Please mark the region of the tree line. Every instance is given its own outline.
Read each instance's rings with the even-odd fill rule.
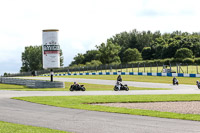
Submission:
[[[39,70],[43,70],[42,59],[42,46],[26,46],[24,52],[22,52],[21,61],[22,59],[22,66],[20,70],[20,72],[27,72]],[[63,54],[61,49],[60,52],[60,66],[63,66]]]
[[[84,53],[79,53],[75,56],[73,61],[71,62],[70,66],[95,65],[108,64],[121,64],[129,63],[137,61],[153,60],[162,59],[175,59],[182,60],[188,58],[193,58],[200,57],[200,33],[195,32],[191,34],[187,32],[175,31],[171,33],[163,33],[162,35],[160,31],[153,32],[149,31],[144,31],[140,32],[135,29],[129,32],[123,32],[115,35],[107,40],[106,42],[99,45],[93,50],[89,50]]]
[[[149,31],[138,31],[135,29],[129,32],[123,32],[115,35],[110,38],[108,38],[106,42],[99,45],[96,45],[96,49],[86,51],[85,53],[78,53],[73,59],[69,66],[73,67],[80,66],[94,66],[110,64],[111,65],[119,64],[123,64],[148,61],[157,61],[162,58],[164,62],[167,62],[180,60],[188,62],[196,62],[200,63],[200,59],[193,59],[200,56],[200,33],[195,32],[191,34],[187,32],[175,31],[171,33],[163,33],[162,35],[160,31],[153,32]],[[20,72],[28,72],[36,70],[42,70],[42,46],[27,46],[22,54],[21,61],[22,59],[22,66]],[[61,53],[60,64],[63,67],[63,55],[61,49],[60,55]]]

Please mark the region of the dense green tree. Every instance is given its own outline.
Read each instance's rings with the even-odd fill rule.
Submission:
[[[162,45],[157,44],[153,46],[152,46],[151,50],[152,48],[152,58],[155,59],[161,59],[162,55],[162,50],[164,46]]]
[[[26,72],[38,70],[42,70],[43,69],[42,60],[42,46],[29,46],[25,47],[24,53],[23,51],[22,53],[22,66],[20,72]],[[60,52],[60,65],[63,66],[63,62],[62,49]]]
[[[23,72],[27,72],[35,70],[41,70],[43,69],[42,62],[42,46],[27,46],[26,48],[25,46],[25,50],[22,54],[22,66],[20,71]]]
[[[5,71],[3,76],[6,76],[4,77],[9,76],[10,76],[10,73],[7,73]]]
[[[74,57],[74,61],[70,64],[70,66],[74,65],[83,64],[84,62],[84,55],[80,53],[77,53],[79,54]]]
[[[152,59],[152,53],[153,55],[151,48],[152,47],[144,47],[142,51],[142,57],[144,60],[148,60]]]
[[[87,50],[85,54],[78,53],[74,58],[74,61],[71,62],[70,66],[78,65],[81,64],[85,64],[91,62],[93,60],[100,60],[100,51],[96,50],[88,50],[88,52]]]
[[[166,44],[164,45],[162,51],[162,59],[169,58],[175,57],[174,56],[176,52],[176,50],[180,48],[178,41],[175,40],[173,41],[169,44],[170,45]]]
[[[84,64],[87,62],[91,62],[93,60],[100,60],[100,51],[96,50],[90,50],[86,51],[86,53],[84,54],[84,58],[83,63]]]
[[[108,39],[107,38],[107,43],[109,42],[110,43],[115,45],[113,46],[120,46],[119,52],[117,49],[117,54],[113,54],[115,55],[114,57],[109,47],[110,44],[105,44],[103,43],[99,46],[96,47],[101,49],[88,51],[84,54],[84,58],[81,64],[85,64],[86,62],[90,62],[93,60],[99,60],[104,64],[109,64],[113,62],[127,62],[127,60],[124,56],[125,51],[130,48],[132,49],[136,48],[142,55],[144,60],[155,59],[159,59],[174,58],[175,56],[176,51],[181,48],[187,48],[191,50],[192,50],[194,58],[195,57],[200,57],[200,33],[193,33],[191,34],[187,32],[175,31],[171,33],[165,33],[161,34],[160,31],[153,32],[149,31],[138,31],[135,29],[129,32],[122,32],[115,35]]]
[[[140,51],[145,47],[150,46],[153,41],[153,39],[155,39],[161,36],[160,32],[158,31],[157,31],[154,33],[150,32],[152,31],[146,31],[148,32],[144,31],[140,32],[135,29],[133,30],[132,31],[128,33],[129,32],[123,32],[119,34],[117,34],[111,38],[109,40],[116,44],[120,45],[122,48],[122,50],[129,48],[136,48]]]
[[[141,33],[137,34],[137,38],[136,36],[137,40],[137,43],[135,49],[136,47],[139,51],[143,51],[141,50],[145,47],[151,46],[149,45],[152,43],[152,39],[153,35],[150,31],[146,32],[147,31],[142,31]]]
[[[101,61],[97,60],[93,60],[90,62],[86,62],[86,66],[98,66],[102,64]]]
[[[162,50],[166,47],[169,36],[168,34],[164,34],[166,35],[163,37],[156,38],[151,45],[152,57],[154,59],[161,59],[163,54]]]
[[[142,57],[140,52],[135,48],[134,49],[128,48],[124,53],[124,59],[125,63],[127,63],[133,61],[138,61],[142,60]]]
[[[181,48],[177,50],[175,56],[177,58],[182,58],[180,59],[188,58],[192,58],[193,57],[193,53],[190,49],[186,48]]]
[[[121,63],[120,59],[118,55],[120,51],[120,49],[121,49],[119,45],[115,44],[114,44],[110,41],[109,40],[106,44],[104,43],[103,43],[99,46],[97,46],[98,51],[99,49],[100,55],[100,61],[104,64],[120,63]]]
[[[193,44],[191,50],[192,50],[194,55],[196,56],[194,57],[200,57],[200,42],[195,42],[197,43]]]

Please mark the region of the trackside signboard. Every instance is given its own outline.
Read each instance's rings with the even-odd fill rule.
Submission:
[[[43,54],[42,52],[43,58],[43,67],[44,69],[53,68],[60,68],[60,46],[58,42],[58,31],[60,30],[54,29],[51,29],[47,30],[43,30],[43,41],[42,50]]]

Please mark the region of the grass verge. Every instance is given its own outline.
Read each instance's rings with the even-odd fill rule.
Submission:
[[[0,84],[0,90],[9,90],[26,91],[69,91],[70,85],[71,87],[72,82],[65,82],[65,88],[29,88],[25,86],[19,85],[4,84]],[[112,85],[107,85],[91,84],[85,83],[81,83],[79,84],[84,84],[85,88],[86,86],[86,91],[112,91],[114,86]],[[129,89],[132,90],[169,90],[171,89],[161,88],[149,88],[135,87],[131,87],[130,85]]]
[[[0,121],[0,133],[66,133],[68,132],[56,130],[47,128],[37,127],[24,125],[11,123]]]
[[[161,83],[167,83],[172,84],[172,81],[173,77],[161,76],[149,76],[133,75],[121,75],[124,82],[125,81],[129,81],[144,82]],[[92,79],[96,79],[111,80],[115,80],[117,79],[117,75],[72,75],[70,76],[56,76],[56,77],[73,78],[77,78]],[[183,84],[196,85],[196,80],[199,80],[200,78],[188,77],[177,77],[178,81],[179,79],[179,84]]]
[[[114,103],[118,102],[123,103],[146,102],[158,102],[185,101],[200,101],[200,95],[198,94],[178,94],[176,95],[121,95],[115,96],[117,95],[103,96],[61,96],[35,97],[18,97],[13,99],[15,99],[27,101],[42,104],[55,106],[59,107],[63,107],[70,108],[87,110],[100,111],[116,113],[121,113],[135,115],[139,115],[157,117],[167,118],[178,119],[191,120],[200,121],[200,115],[192,114],[183,114],[168,112],[164,112],[148,110],[136,109],[121,108],[117,107],[111,107],[96,105],[91,105],[91,103]]]

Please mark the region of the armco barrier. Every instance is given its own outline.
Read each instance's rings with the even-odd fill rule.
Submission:
[[[54,82],[56,81],[52,82],[39,80],[31,80],[23,79],[13,78],[9,78],[1,77],[0,79],[0,83],[7,84],[23,85],[24,85],[30,88],[65,88],[65,86],[64,82],[56,82],[58,81]]]
[[[162,76],[177,77],[200,77],[200,74],[194,74],[178,73],[151,73],[135,72],[100,72],[98,73],[76,73],[60,74],[54,74],[54,76],[63,76],[78,75],[137,75],[152,76]],[[44,76],[51,76],[48,74],[43,74],[45,75],[41,75]]]

